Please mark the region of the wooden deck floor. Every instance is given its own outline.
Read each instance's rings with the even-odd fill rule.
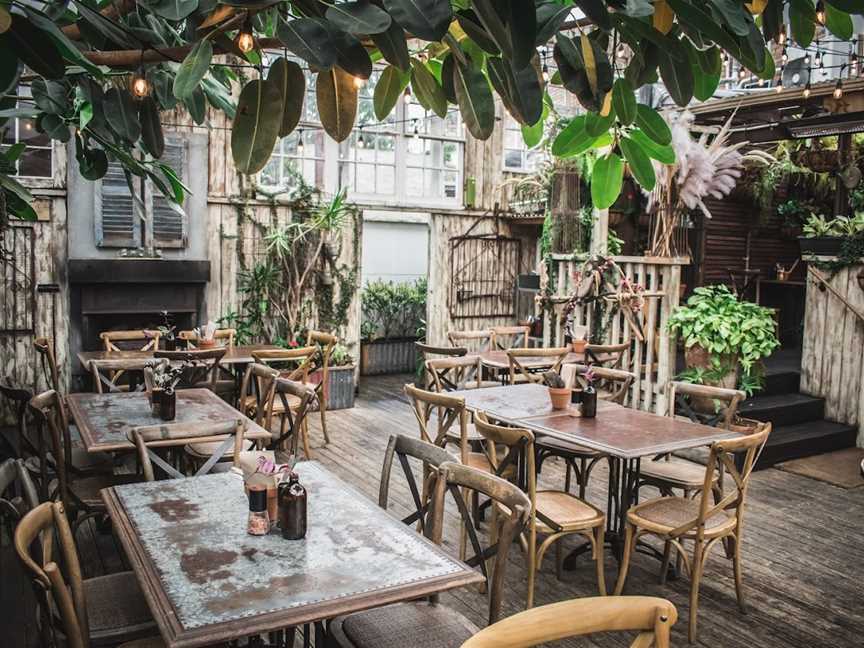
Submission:
[[[701,592],[698,646],[717,648],[781,648],[813,647],[850,648],[864,645],[864,542],[864,488],[850,491],[772,469],[753,474],[745,538],[745,583],[749,614],[740,614],[736,603],[731,566],[716,550],[707,564]],[[417,434],[416,423],[400,391],[408,376],[364,379],[356,408],[327,413],[331,444],[324,448],[317,414],[312,416],[310,430],[315,458],[376,501],[383,451],[392,433]],[[657,581],[658,561],[638,553],[631,569],[627,593],[668,597],[679,609],[679,621],[674,631],[673,646],[687,646],[688,581],[685,577],[661,587]],[[575,571],[565,573],[562,581],[556,579],[551,554],[538,574],[537,605],[573,598],[597,595],[594,567],[586,555]],[[2,548],[3,612],[0,616],[0,646],[19,647],[32,644],[33,635],[15,621],[27,599],[26,584],[16,587],[6,578],[15,571],[7,546]],[[508,570],[505,616],[524,609],[527,571],[520,551],[513,549]],[[480,592],[463,590],[443,595],[441,601],[460,610],[479,625],[486,625],[486,599]],[[108,547],[106,564],[95,564],[91,537],[79,539],[86,572],[97,573],[105,567],[112,571],[120,566]],[[398,470],[393,472],[391,507],[397,515],[409,510],[410,496]],[[561,642],[561,646],[628,646],[631,637],[606,635]],[[606,468],[598,467],[593,476],[588,499],[605,509]],[[555,461],[546,462],[541,480],[542,486],[560,488],[563,484],[563,469]],[[452,516],[447,525],[446,545],[456,556],[457,520]],[[616,564],[612,556],[606,556],[607,583],[614,583]],[[110,545],[103,534],[100,545]]]

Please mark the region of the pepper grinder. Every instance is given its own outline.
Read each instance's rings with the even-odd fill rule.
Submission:
[[[260,486],[253,486],[249,488],[248,498],[249,500],[249,512],[247,526],[247,531],[250,535],[254,535],[258,536],[265,535],[269,532],[270,522],[267,510],[267,494],[266,487]]]
[[[307,526],[307,493],[305,489],[299,482],[299,477],[296,472],[291,472],[287,482],[283,481],[279,484],[278,493],[279,524],[283,538],[289,540],[298,540],[305,537]]]

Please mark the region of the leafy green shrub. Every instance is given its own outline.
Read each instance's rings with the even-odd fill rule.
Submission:
[[[864,233],[864,212],[860,212],[851,217],[843,216],[838,216],[833,219],[827,219],[824,215],[812,214],[808,219],[803,228],[804,237],[811,238],[826,237],[830,236],[841,237],[854,237],[860,234]]]
[[[685,305],[679,307],[670,317],[668,326],[670,331],[680,336],[687,348],[698,345],[713,355],[715,360],[724,357],[735,358],[743,370],[742,381],[749,384],[756,375],[758,361],[770,355],[779,345],[775,330],[775,322],[771,310],[746,301],[739,300],[724,284],[696,288]],[[715,362],[710,371],[727,373],[735,367],[723,367]],[[711,376],[694,376],[690,377],[692,382],[700,381]]]
[[[427,290],[427,279],[423,276],[412,283],[399,283],[380,281],[369,282],[364,288],[361,297],[363,320],[361,327],[361,336],[364,341],[370,341],[375,339],[414,338],[425,326]]]

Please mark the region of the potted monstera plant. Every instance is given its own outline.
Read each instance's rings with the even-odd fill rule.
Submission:
[[[679,336],[684,345],[686,370],[679,378],[687,381],[728,388],[739,388],[750,394],[761,387],[761,360],[768,356],[779,346],[772,310],[738,299],[725,284],[696,288],[692,296],[670,316],[669,330]],[[713,401],[705,398],[705,402],[694,403],[698,408],[709,411],[713,410]]]

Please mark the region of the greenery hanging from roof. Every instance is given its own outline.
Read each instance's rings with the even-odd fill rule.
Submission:
[[[454,104],[473,137],[487,139],[495,126],[494,91],[516,121],[529,128],[543,118],[547,84],[537,48],[551,43],[558,70],[549,81],[574,94],[588,113],[573,120],[557,137],[552,150],[562,158],[603,147],[593,178],[596,207],[609,207],[620,193],[624,160],[648,191],[653,183],[649,160],[669,159],[669,129],[655,110],[634,100],[638,88],[661,79],[678,105],[710,96],[718,83],[723,52],[761,78],[771,79],[776,72],[768,44],[785,42],[784,13],[789,13],[792,41],[808,47],[825,15],[812,0],[707,0],[350,0],[344,3],[327,0],[44,0],[0,0],[0,123],[16,117],[35,118],[37,130],[63,143],[75,137],[76,158],[83,177],[94,181],[104,175],[109,159],[122,164],[131,188],[133,177],[147,177],[179,209],[188,190],[158,157],[161,139],[154,113],[183,105],[198,124],[205,123],[207,104],[236,120],[231,145],[240,171],[253,175],[267,162],[277,137],[287,135],[297,124],[298,108],[305,97],[305,84],[285,82],[297,76],[291,67],[244,84],[235,110],[237,75],[216,56],[229,53],[261,66],[263,49],[285,49],[306,62],[318,76],[315,88],[323,128],[338,141],[349,136],[355,120],[359,84],[371,75],[373,60],[393,69],[374,107],[380,120],[394,107],[393,94],[404,87],[427,109],[441,116]],[[8,217],[35,219],[31,194],[7,171],[21,151],[8,149],[0,166],[0,224]],[[827,29],[843,41],[851,38],[849,14],[864,14],[864,0],[827,0]],[[17,86],[30,81],[33,100],[18,101]],[[622,48],[631,54],[623,70],[616,55]]]

